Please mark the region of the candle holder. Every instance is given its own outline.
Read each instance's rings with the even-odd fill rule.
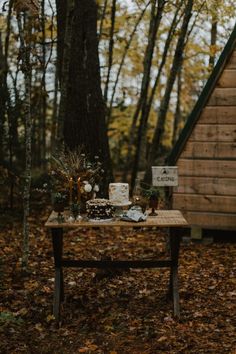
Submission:
[[[66,216],[68,222],[74,222],[74,215],[72,211],[72,204],[75,203],[79,204],[80,209],[76,217],[78,221],[82,218],[80,214],[86,213],[86,201],[95,198],[100,188],[100,183],[105,172],[100,161],[98,156],[93,157],[92,161],[89,161],[87,157],[84,153],[84,148],[80,147],[71,151],[63,146],[61,150],[58,150],[56,155],[52,157],[52,169],[51,173],[52,179],[52,183],[58,188],[56,189],[64,190],[67,196],[69,207],[69,215]]]
[[[69,205],[69,215],[67,221],[70,223],[74,222],[74,218],[72,210],[72,202],[70,202]]]
[[[156,216],[158,215],[155,210],[157,209],[160,196],[160,189],[154,186],[150,186],[146,184],[142,183],[144,184],[141,194],[147,199],[149,208],[151,208],[151,213],[150,211],[149,216]],[[149,188],[144,188],[146,186]]]
[[[78,203],[72,203],[71,206],[71,212],[73,216],[74,220],[75,221],[79,221],[83,218],[82,217],[80,214],[80,209],[81,211],[80,204]]]
[[[64,213],[65,206],[66,196],[59,192],[57,192],[53,197],[53,210],[58,213],[57,216],[58,223],[59,222],[63,222],[64,220],[63,211]]]
[[[76,221],[81,221],[83,218],[81,214],[80,215],[81,209],[81,205],[78,205],[78,213],[76,217]]]
[[[71,176],[69,179],[69,205],[71,206],[73,198],[73,179]]]
[[[159,215],[154,211],[157,209],[158,205],[158,197],[156,196],[150,196],[149,201],[149,206],[152,210],[149,214],[149,216],[155,216]]]

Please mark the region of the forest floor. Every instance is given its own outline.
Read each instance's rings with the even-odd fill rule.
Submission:
[[[54,282],[53,256],[50,235],[43,227],[51,209],[35,205],[30,220],[30,244],[29,271],[27,275],[22,275],[20,266],[22,230],[20,214],[5,213],[0,216],[0,353],[63,353],[121,354],[196,353],[212,353],[217,354],[236,353],[236,243],[222,243],[216,242],[211,244],[181,243],[179,274],[181,317],[179,321],[173,317],[172,304],[166,300],[166,296],[169,274],[168,270],[131,270],[120,273],[102,273],[96,270],[83,270],[65,269],[65,300],[62,310],[62,319],[58,328],[52,315],[53,288]],[[148,233],[130,231],[125,233],[118,229],[109,234],[100,229],[79,235],[74,231],[68,232],[65,238],[65,253],[70,256],[76,255],[84,259],[110,256],[115,259],[129,259],[162,257],[166,254],[165,233],[160,233],[156,239],[155,231]]]

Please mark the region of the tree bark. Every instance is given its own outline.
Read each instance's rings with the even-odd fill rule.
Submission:
[[[210,42],[211,47],[215,46],[216,45],[217,37],[217,21],[213,16],[212,20],[211,29],[211,44]],[[214,52],[210,54],[209,62],[209,66],[212,68],[214,67],[215,61],[215,51],[212,51]]]
[[[74,8],[74,0],[62,1],[64,0],[57,0],[57,25],[60,26],[60,31],[58,28],[58,37],[57,56],[58,74],[60,85],[60,102],[58,118],[57,137],[56,136],[57,145],[63,142],[64,136],[64,126],[66,118],[66,114],[68,91],[68,86],[70,78],[69,73],[70,61],[72,53],[71,54],[72,38],[72,24]]]
[[[7,16],[7,24],[5,40],[5,45],[3,49],[2,33],[0,31],[0,161],[6,163],[7,151],[7,147],[9,151],[9,169],[11,169],[11,165],[13,150],[12,146],[13,142],[11,132],[12,134],[12,126],[11,105],[10,96],[7,82],[8,64],[8,60],[9,44],[11,28],[11,19],[13,3],[13,0],[9,0],[9,8]],[[8,133],[6,127],[6,117],[8,120]]]
[[[53,107],[52,117],[51,134],[51,149],[52,153],[55,153],[56,147],[56,139],[58,126],[57,122],[58,123],[57,119],[58,117],[58,90],[59,86],[58,79],[58,71],[56,66],[56,68],[54,82],[54,88]]]
[[[65,37],[66,27],[68,31],[68,21],[72,20],[68,18],[68,4],[70,8],[71,6],[72,8],[74,0],[56,0],[57,16],[57,58],[58,74],[59,82],[61,83],[62,70],[63,66],[63,56],[65,51],[70,43],[70,38],[66,38]]]
[[[5,125],[6,115],[6,106],[7,96],[5,84],[5,60],[3,50],[2,39],[2,35],[0,31],[0,163],[3,163],[4,159],[5,159],[4,148],[6,137]]]
[[[46,121],[47,101],[46,80],[46,48],[45,44],[46,40],[45,16],[45,0],[41,0],[41,15],[42,37],[42,57],[41,68],[42,72],[41,87],[41,115],[40,119],[41,123],[40,126],[41,130],[40,149],[40,165],[45,165],[46,153]]]
[[[3,139],[0,150],[2,149],[3,154],[2,157],[2,161],[6,163],[8,167],[9,191],[8,204],[12,210],[13,206],[13,199],[15,180],[15,176],[13,164],[13,159],[18,147],[18,130],[17,132],[19,114],[15,114],[17,109],[16,104],[14,108],[13,106],[8,86],[8,82],[7,77],[9,73],[8,60],[10,38],[11,28],[11,21],[13,4],[13,0],[9,0],[9,8],[7,16],[7,26],[5,40],[4,55],[1,48],[1,61],[2,65],[1,78],[1,83],[3,94],[0,93],[2,104],[2,113],[3,135]],[[8,127],[5,123],[6,117],[7,119]]]
[[[18,22],[19,33],[20,39],[20,43],[22,66],[22,71],[24,75],[25,87],[24,111],[25,123],[25,175],[24,179],[23,202],[23,239],[22,262],[22,267],[23,271],[26,271],[28,266],[29,248],[29,224],[28,220],[30,209],[30,198],[31,176],[31,131],[32,127],[31,120],[31,69],[30,56],[31,48],[30,44],[31,32],[31,24],[27,21],[27,17],[25,15],[24,25],[27,29],[27,39],[25,38],[23,29],[21,16],[18,14],[17,18]]]
[[[116,9],[116,0],[112,0],[111,17],[111,24],[109,40],[108,62],[107,76],[106,79],[104,93],[104,99],[105,103],[107,103],[110,78],[110,75],[113,62],[113,56],[114,38],[115,21]]]
[[[173,147],[178,138],[179,134],[179,128],[181,120],[181,100],[182,82],[182,74],[181,76],[182,70],[180,69],[177,76],[177,99],[175,112],[174,117],[173,135],[172,138],[172,145]]]
[[[99,29],[98,42],[99,42],[102,36],[103,26],[106,13],[107,6],[108,0],[104,0],[104,3],[102,12],[100,20],[100,25]]]
[[[102,94],[99,62],[98,53],[97,28],[97,9],[95,0],[83,0],[75,2],[72,18],[71,39],[72,46],[67,43],[63,44],[68,46],[68,70],[61,75],[61,85],[67,81],[64,93],[61,86],[61,100],[59,117],[64,120],[64,125],[63,132],[65,144],[69,149],[73,150],[82,145],[91,159],[98,154],[103,165],[106,175],[104,186],[107,186],[112,177],[111,163],[105,119],[105,106]],[[65,62],[65,54],[62,61]],[[65,14],[58,14],[59,17]]]

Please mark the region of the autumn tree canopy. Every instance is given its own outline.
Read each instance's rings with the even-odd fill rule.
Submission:
[[[29,2],[25,2],[11,0],[3,4],[0,20],[0,51],[1,61],[0,82],[1,99],[0,146],[1,164],[15,175],[19,175],[23,169],[21,156],[24,152],[24,83],[21,72],[21,56],[18,51],[20,38],[16,20],[16,8],[20,12],[29,11],[38,13],[32,27],[31,59],[32,164],[34,168],[45,168],[45,164],[64,134],[67,141],[71,142],[78,138],[77,142],[88,139],[83,143],[104,156],[104,161],[109,159],[108,140],[114,171],[122,174],[124,180],[132,174],[134,180],[138,171],[145,171],[149,165],[163,161],[168,154],[212,69],[213,65],[227,40],[234,25],[235,6],[232,0],[223,1],[217,0],[206,1],[193,0],[190,8],[189,1],[166,2],[159,0],[145,1],[103,0],[78,4],[72,0],[51,2],[47,0]],[[86,11],[78,8],[86,5]],[[76,36],[76,31],[84,34]]]

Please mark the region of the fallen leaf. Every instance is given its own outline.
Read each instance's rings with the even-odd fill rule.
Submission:
[[[43,328],[41,324],[41,323],[37,323],[35,326],[36,329],[40,332],[44,331],[43,330]]]

